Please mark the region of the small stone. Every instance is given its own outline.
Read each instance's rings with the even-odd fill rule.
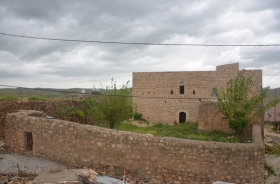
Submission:
[[[264,178],[266,179],[268,176],[268,171],[265,170],[264,173]]]

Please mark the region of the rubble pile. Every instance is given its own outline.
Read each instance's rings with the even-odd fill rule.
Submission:
[[[0,184],[33,184],[33,180],[37,177],[38,174],[33,172],[19,172],[21,173],[15,172],[9,172],[7,173],[0,173]]]

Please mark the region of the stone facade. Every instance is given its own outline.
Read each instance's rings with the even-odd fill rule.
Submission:
[[[216,67],[216,71],[195,71],[173,72],[133,72],[133,102],[137,107],[137,111],[142,114],[145,119],[152,122],[159,122],[170,123],[187,121],[194,122],[198,122],[200,116],[202,116],[204,112],[199,110],[199,106],[204,102],[214,102],[218,100],[213,90],[214,88],[219,89],[226,86],[226,83],[231,79],[237,76],[239,69],[239,63],[235,63],[233,64],[222,65]],[[253,79],[256,85],[256,90],[260,90],[262,86],[262,70],[245,70],[245,75],[253,75]],[[215,114],[209,114],[212,118]],[[214,127],[220,128],[220,125]],[[220,121],[222,123],[222,117]]]
[[[207,184],[217,180],[229,182],[242,183],[253,183],[257,184],[264,183],[264,150],[260,128],[259,126],[254,126],[253,133],[253,143],[248,144],[211,142],[200,141],[172,138],[166,138],[154,137],[151,135],[112,130],[99,127],[52,119],[45,119],[43,113],[32,111],[19,111],[19,112],[7,114],[5,125],[5,140],[8,147],[16,151],[24,152],[29,150],[36,156],[45,157],[76,167],[89,167],[99,171],[105,171],[112,174],[118,175],[122,175],[124,168],[128,175],[141,179],[154,179],[168,183],[184,184],[187,183],[193,184],[198,183]],[[32,142],[32,146],[29,145],[31,136]]]

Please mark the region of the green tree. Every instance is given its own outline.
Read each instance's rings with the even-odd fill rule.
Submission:
[[[83,112],[83,116],[79,116],[82,117],[85,124],[95,124],[95,118],[96,120],[95,116],[97,113],[97,104],[96,100],[92,99],[94,98],[88,97],[84,99],[83,99],[79,102],[79,106],[80,110],[81,111]],[[81,112],[80,114],[82,115]]]
[[[108,123],[110,128],[114,129],[115,124],[119,123],[130,118],[132,118],[133,114],[133,110],[131,96],[131,89],[127,88],[129,81],[119,89],[116,88],[116,82],[115,82],[112,77],[111,81],[111,85],[106,87],[106,89],[103,95],[97,95],[97,119],[102,122]]]
[[[266,98],[269,87],[262,89],[258,89],[253,80],[253,76],[246,77],[243,70],[234,78],[229,80],[225,89],[221,87],[220,91],[216,91],[218,99],[218,105],[220,110],[228,119],[228,123],[230,128],[234,130],[237,136],[239,142],[244,142],[244,128],[249,125],[252,120],[258,116],[261,115],[269,108],[276,105],[280,99],[275,100],[271,101],[264,105],[263,103],[263,99]]]

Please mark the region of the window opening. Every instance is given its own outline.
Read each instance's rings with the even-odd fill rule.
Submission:
[[[180,86],[180,94],[184,94],[184,86]]]
[[[217,97],[217,88],[212,88],[212,97]]]
[[[172,89],[170,93],[173,94],[173,90]]]
[[[195,94],[195,90],[193,90],[193,94]]]
[[[31,132],[26,132],[26,149],[28,150],[32,150],[33,148],[33,137]]]
[[[222,118],[222,122],[223,124],[227,123],[228,119],[225,117]]]

